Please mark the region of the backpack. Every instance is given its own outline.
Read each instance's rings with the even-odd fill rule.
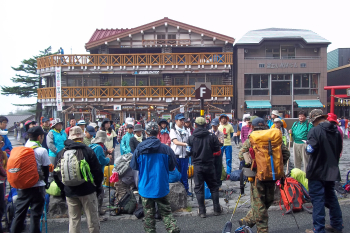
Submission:
[[[284,166],[283,162],[282,149],[282,134],[280,130],[275,128],[273,129],[254,131],[250,134],[249,138],[251,146],[254,150],[255,158],[252,165],[254,167],[256,163],[257,169],[257,173],[256,178],[261,181],[265,181],[278,180],[284,176],[283,166]],[[271,141],[272,151],[273,167],[275,174],[275,179],[273,179],[271,160],[269,152],[269,141]]]
[[[60,160],[57,164],[57,168],[54,170],[56,171],[60,170],[63,184],[69,186],[77,186],[83,184],[85,181],[80,168],[80,162],[85,158],[81,149],[74,149],[68,150],[64,149],[64,151]]]
[[[39,146],[31,147],[19,147],[13,148],[12,152],[7,164],[7,178],[12,187],[19,189],[25,189],[33,187],[39,180],[40,178],[37,167],[37,164],[35,156],[34,149]]]
[[[281,184],[280,187],[280,209],[282,210],[281,202],[283,201],[283,205],[285,206],[286,210],[286,214],[290,212],[291,212],[291,207],[290,209],[289,202],[292,206],[292,211],[301,211],[303,208],[303,204],[305,203],[303,197],[303,192],[302,188],[299,183],[299,182],[294,179],[288,176],[285,180],[284,185],[284,189],[283,191]]]
[[[116,207],[114,215],[125,214],[133,214],[137,206],[137,202],[135,197],[133,193],[129,189],[123,196],[121,199],[117,200],[116,201]]]

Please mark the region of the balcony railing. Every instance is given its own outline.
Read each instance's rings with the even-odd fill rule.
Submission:
[[[143,46],[150,46],[167,45],[172,46],[172,45],[176,46],[191,45],[191,40],[189,39],[160,39],[156,40],[143,40],[142,43]]]
[[[233,53],[162,53],[160,54],[99,54],[77,55],[79,54],[63,55],[59,54],[42,57],[37,59],[37,68],[38,70],[46,68],[59,66],[64,67],[90,67],[107,66],[111,67],[126,66],[159,66],[186,65],[233,65]]]
[[[184,97],[195,97],[195,86],[189,86],[113,86],[103,87],[99,86],[81,87],[62,87],[61,91],[63,99],[76,98],[121,98],[161,98]],[[212,85],[212,97],[233,97],[233,86],[225,85]],[[51,99],[56,98],[56,87],[50,87],[48,88],[42,88],[38,89],[38,99]]]

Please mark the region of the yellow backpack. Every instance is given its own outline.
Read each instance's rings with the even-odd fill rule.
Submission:
[[[267,181],[278,180],[284,176],[283,166],[282,145],[282,132],[278,129],[271,129],[265,130],[254,131],[250,134],[249,138],[252,149],[253,148],[255,155],[254,161],[257,165],[257,169],[256,178],[262,181]],[[271,157],[269,151],[269,141],[271,141],[272,157],[273,163],[271,163]],[[274,177],[273,174],[273,169],[274,171]]]

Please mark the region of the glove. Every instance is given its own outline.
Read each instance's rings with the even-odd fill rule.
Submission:
[[[49,189],[51,183],[50,182],[46,182],[45,187],[45,189]]]
[[[99,196],[100,196],[103,191],[103,190],[102,186],[98,186],[100,187],[96,187],[97,198]]]

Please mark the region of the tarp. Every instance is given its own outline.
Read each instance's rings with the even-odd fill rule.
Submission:
[[[270,108],[272,107],[270,101],[266,100],[254,100],[248,101],[249,100],[245,101],[247,105],[247,108],[261,108],[259,109],[266,108]]]
[[[319,108],[323,107],[323,104],[318,100],[295,100],[298,105],[299,108]]]

